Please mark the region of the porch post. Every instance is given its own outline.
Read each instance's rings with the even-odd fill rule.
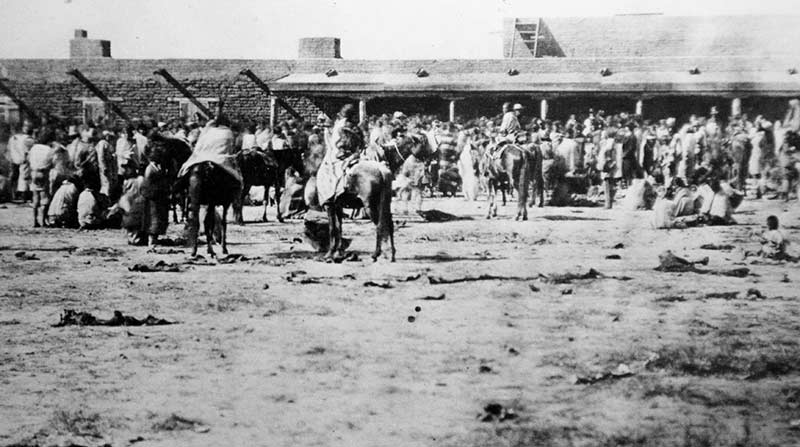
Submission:
[[[452,122],[451,123],[455,122],[455,116],[456,116],[455,112],[456,100],[452,98],[449,102],[449,122]]]
[[[367,117],[367,99],[365,98],[360,98],[359,101],[359,123],[362,123],[366,121]]]
[[[635,107],[635,115],[640,116],[640,117],[643,116],[643,99],[642,101],[641,99],[637,101]]]
[[[741,100],[740,98],[734,98],[731,103],[731,116],[733,117],[740,116],[742,111],[742,107]]]
[[[270,116],[269,118],[270,132],[276,127],[278,109],[277,104],[277,97],[273,95],[270,98],[270,103],[269,112]]]
[[[540,117],[543,121],[547,119],[548,107],[548,103],[546,99],[542,99],[540,103]]]

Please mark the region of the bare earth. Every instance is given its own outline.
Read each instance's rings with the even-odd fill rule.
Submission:
[[[709,445],[791,445],[800,439],[800,314],[797,264],[754,264],[742,254],[759,246],[747,236],[771,214],[778,215],[790,240],[800,241],[798,204],[764,200],[745,202],[736,215],[740,226],[666,231],[650,230],[648,212],[575,208],[532,209],[529,222],[513,222],[513,203],[501,208],[501,219],[485,221],[486,203],[439,198],[424,205],[474,219],[445,223],[429,223],[396,214],[398,262],[369,261],[374,229],[364,221],[344,223],[361,261],[323,264],[299,238],[303,223],[251,223],[244,227],[228,226],[232,252],[260,259],[213,266],[182,265],[179,273],[135,273],[127,268],[142,262],[186,262],[188,253],[148,254],[145,248],[127,246],[121,231],[81,231],[31,228],[30,208],[9,204],[0,214],[0,445],[224,446],[229,445],[316,446]],[[148,327],[53,327],[63,309],[83,310],[108,319],[116,309],[140,319],[151,314],[180,324]],[[708,269],[748,267],[753,275],[742,277],[654,272],[659,253],[667,249],[688,258],[710,257]],[[538,274],[585,273],[592,267],[607,277],[555,285]],[[493,275],[517,278],[430,285],[430,278],[455,279]],[[734,244],[734,250],[700,250],[703,243]],[[707,297],[712,292],[739,292],[734,299]],[[38,261],[16,257],[18,251],[35,254]],[[367,282],[389,283],[390,289],[364,286]],[[246,217],[253,221],[260,210],[248,207]],[[170,236],[179,235],[182,225],[170,226]],[[754,287],[764,298],[747,297]]]

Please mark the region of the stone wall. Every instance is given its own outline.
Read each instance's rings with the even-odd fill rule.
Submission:
[[[117,105],[131,118],[149,118],[162,121],[178,117],[180,112],[179,103],[174,99],[183,98],[183,94],[161,78],[140,80],[92,80],[94,84],[110,98],[121,98]],[[197,98],[218,98],[224,102],[224,110],[233,120],[269,120],[269,96],[248,79],[239,78],[226,80],[212,79],[179,79],[185,88]],[[65,118],[82,118],[82,101],[75,98],[94,98],[93,94],[77,80],[67,81],[38,81],[30,82],[10,80],[4,82],[23,101],[37,113],[46,113]],[[283,97],[293,109],[309,120],[315,119],[319,113],[331,108],[324,102],[303,97]],[[291,114],[279,107],[278,120],[289,119]]]

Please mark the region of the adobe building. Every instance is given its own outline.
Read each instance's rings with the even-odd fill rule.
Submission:
[[[297,60],[112,59],[109,41],[88,39],[88,33],[79,29],[70,43],[70,59],[0,59],[0,120],[12,121],[27,113],[38,116],[45,114],[97,121],[106,115],[127,118],[149,117],[162,120],[212,110],[220,100],[231,117],[276,120],[297,116],[313,119],[320,113],[331,115],[344,103],[358,103],[362,115],[395,112],[438,114],[443,119],[498,114],[504,101],[519,102],[527,107],[527,115],[563,119],[571,113],[584,113],[590,108],[638,113],[647,118],[684,117],[691,113],[706,114],[715,105],[724,117],[732,112],[761,113],[774,120],[783,114],[787,100],[800,94],[800,49],[792,39],[800,23],[800,16],[675,17],[659,15],[624,15],[611,17],[508,19],[504,22],[503,59],[397,60],[354,60],[343,58],[341,40],[331,37],[301,38]]]

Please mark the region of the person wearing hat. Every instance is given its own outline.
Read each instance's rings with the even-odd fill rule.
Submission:
[[[514,135],[522,129],[518,118],[524,108],[521,104],[515,104],[512,110],[504,113],[503,119],[501,123],[499,131],[503,134],[510,136]]]
[[[523,131],[522,127],[519,121],[519,117],[524,107],[520,104],[514,104],[513,108],[509,110],[509,103],[505,103],[503,106],[503,112],[504,112],[501,124],[498,130],[498,135],[496,143],[490,150],[490,153],[493,154],[505,144],[514,142],[517,138],[517,134]]]

